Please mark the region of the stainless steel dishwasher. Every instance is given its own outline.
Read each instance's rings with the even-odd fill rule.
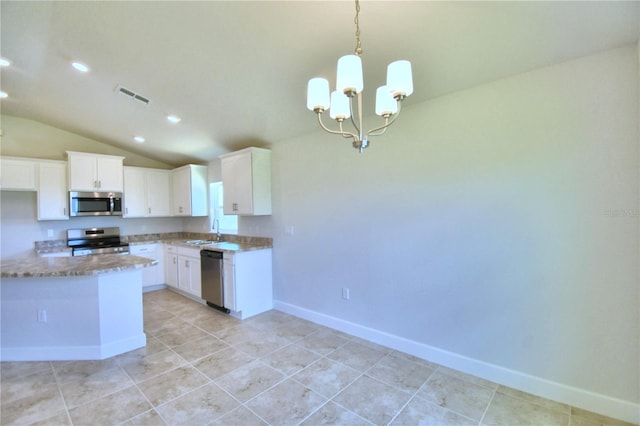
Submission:
[[[230,311],[224,307],[223,266],[223,252],[203,250],[200,252],[201,258],[201,295],[208,305],[212,307],[228,313]]]

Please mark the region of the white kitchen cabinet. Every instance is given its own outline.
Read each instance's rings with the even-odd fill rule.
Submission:
[[[221,162],[221,170],[224,193],[223,206],[224,214],[231,215],[271,215],[271,151],[266,149],[252,147],[220,156]]]
[[[171,205],[170,196],[171,186],[170,181],[171,173],[169,170],[132,167],[124,167],[123,175],[124,177],[124,206],[123,217],[127,218],[138,217],[167,217],[171,215]]]
[[[31,159],[14,157],[2,157],[0,160],[0,189],[5,190],[28,191],[37,191],[36,171],[37,162]]]
[[[38,220],[69,220],[68,202],[67,181],[67,163],[63,161],[41,161],[37,163],[38,168],[37,179],[38,183],[37,202],[37,214]]]
[[[224,252],[223,260],[224,304],[231,311],[231,315],[243,319],[247,318],[272,309],[273,305],[272,278],[272,256],[271,249],[240,252]]]
[[[67,151],[68,156],[69,178],[69,190],[73,191],[110,192],[123,192],[123,161],[124,157],[85,153]]]
[[[158,262],[156,265],[150,266],[142,269],[142,281],[143,291],[150,291],[152,287],[159,286],[164,284],[164,253],[161,244],[153,243],[148,244],[138,244],[130,245],[130,254],[152,259]]]
[[[178,261],[179,265],[178,278],[178,288],[181,290],[200,298],[201,296],[201,268],[200,249],[178,247]]]
[[[201,272],[200,249],[196,248],[190,248],[179,246],[166,244],[164,248],[165,258],[165,264],[164,268],[165,274],[164,280],[167,285],[197,298],[201,298]]]
[[[164,280],[168,287],[178,288],[178,250],[177,246],[169,245],[165,245],[164,250],[164,267],[165,275]]]
[[[195,165],[187,165],[182,167],[172,170],[171,174],[172,188],[172,216],[208,216],[208,175],[207,166]]]

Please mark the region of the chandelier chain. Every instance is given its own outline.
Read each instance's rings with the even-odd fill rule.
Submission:
[[[354,22],[356,26],[356,33],[355,31],[356,39],[356,44],[355,51],[356,55],[361,56],[362,52],[362,50],[360,36],[359,16],[360,8],[359,0],[355,0],[356,10],[356,14],[354,20]]]

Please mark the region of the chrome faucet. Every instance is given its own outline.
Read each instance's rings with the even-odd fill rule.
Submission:
[[[219,223],[219,219],[215,219],[214,221],[214,225],[216,230],[216,240],[219,241],[221,240],[220,228]]]

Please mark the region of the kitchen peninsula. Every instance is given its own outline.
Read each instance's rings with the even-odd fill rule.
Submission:
[[[1,344],[0,360],[5,361],[84,360],[103,359],[145,346],[146,338],[143,330],[142,280],[141,269],[152,265],[156,262],[140,256],[101,255],[103,256],[30,258],[1,261]]]

